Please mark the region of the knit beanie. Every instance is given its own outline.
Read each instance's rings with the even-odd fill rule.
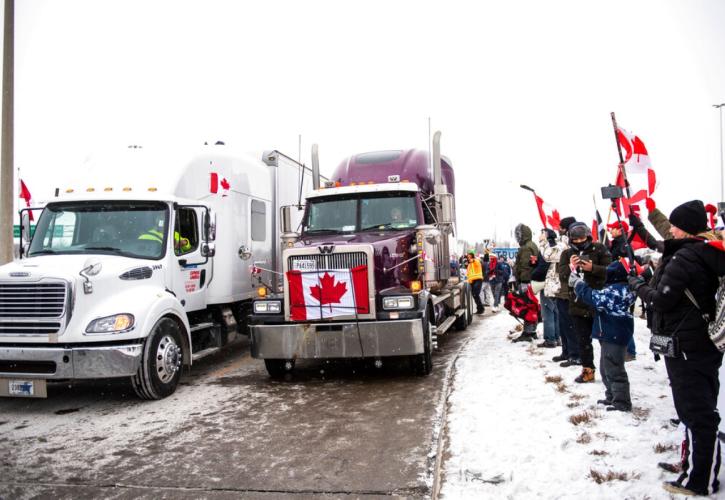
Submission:
[[[626,282],[628,275],[626,270],[620,261],[615,261],[608,265],[606,269],[606,283],[609,284],[622,282]]]
[[[560,222],[559,227],[560,225],[561,230],[566,231],[568,231],[569,226],[577,220],[573,217],[566,217],[560,220]]]
[[[707,215],[705,210],[704,203],[700,200],[693,200],[682,204],[675,208],[670,215],[669,220],[671,224],[684,231],[692,235],[696,235],[708,229],[707,220]]]

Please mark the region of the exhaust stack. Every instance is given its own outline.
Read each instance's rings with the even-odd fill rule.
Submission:
[[[311,160],[312,162],[312,175],[313,189],[317,191],[320,187],[320,179],[319,160],[318,145],[313,143],[312,148]]]

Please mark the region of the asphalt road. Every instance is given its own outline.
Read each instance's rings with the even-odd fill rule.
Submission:
[[[468,337],[483,329],[479,318],[464,332],[452,332],[441,338],[430,377],[410,376],[407,364],[393,361],[379,369],[360,363],[299,363],[292,380],[274,381],[268,378],[262,361],[251,359],[245,341],[194,365],[174,395],[160,402],[138,401],[131,390],[119,381],[49,385],[49,399],[0,399],[0,499],[23,498],[240,498],[369,498],[382,497],[431,498],[437,479],[440,431],[444,417],[446,392],[454,360]]]

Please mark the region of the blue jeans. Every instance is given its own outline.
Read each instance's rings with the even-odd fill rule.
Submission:
[[[504,294],[508,291],[505,290],[502,282],[494,281],[490,283],[493,288],[494,303],[493,306],[498,308],[500,303],[503,293]]]
[[[579,351],[578,342],[568,311],[569,304],[568,300],[556,298],[555,300],[559,314],[558,316],[559,334],[562,344],[562,355],[566,356],[570,359],[580,359],[580,355]]]
[[[634,337],[633,335],[630,339],[626,349],[627,353],[633,356],[636,356],[636,349]]]
[[[543,292],[540,293],[541,305],[541,309],[543,321],[543,337],[546,342],[555,343],[559,338],[559,312],[554,298],[546,297]]]

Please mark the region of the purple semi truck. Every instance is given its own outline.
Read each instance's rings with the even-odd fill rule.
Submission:
[[[340,163],[325,186],[320,186],[317,150],[313,147],[313,191],[307,196],[301,228],[292,228],[289,223],[291,206],[282,209],[283,280],[274,280],[282,286],[263,288],[255,301],[250,319],[251,353],[254,358],[263,359],[271,377],[281,377],[293,370],[297,359],[373,358],[378,366],[385,357],[407,357],[415,374],[428,375],[432,368],[432,352],[436,347],[437,337],[452,328],[464,330],[472,322],[472,298],[469,284],[451,274],[449,249],[455,226],[454,175],[450,161],[440,156],[440,131],[433,138],[432,161],[428,152],[418,150],[373,152],[353,156]]]

